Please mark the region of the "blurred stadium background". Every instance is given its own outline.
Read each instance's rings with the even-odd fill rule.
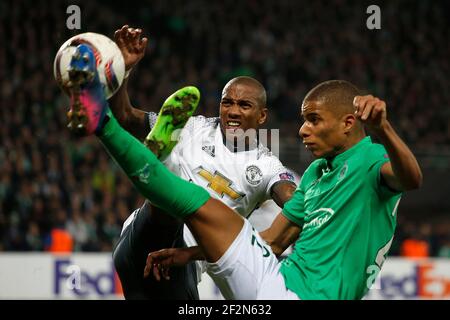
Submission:
[[[307,90],[323,80],[340,78],[348,80],[387,100],[389,119],[416,154],[424,172],[423,189],[405,194],[399,208],[397,233],[377,288],[371,297],[384,299],[421,298],[450,299],[450,80],[449,2],[443,1],[394,1],[373,3],[341,0],[304,2],[288,0],[266,1],[143,1],[111,4],[107,1],[43,1],[7,0],[0,2],[0,199],[0,299],[31,298],[45,299],[74,298],[120,298],[120,287],[111,265],[110,253],[125,219],[143,200],[94,139],[73,140],[65,128],[68,101],[60,92],[53,78],[52,66],[55,53],[63,42],[77,33],[93,31],[112,37],[115,30],[125,24],[143,28],[150,41],[146,56],[132,74],[129,92],[134,104],[156,112],[166,97],[181,86],[192,84],[200,88],[203,98],[198,112],[210,116],[217,115],[221,89],[230,78],[239,75],[252,75],[267,87],[271,118],[266,127],[280,129],[280,157],[285,164],[301,174],[311,160],[303,148],[298,137],[300,103]],[[372,3],[381,7],[381,30],[368,30],[366,9]],[[67,6],[77,4],[81,9],[81,30],[67,30]],[[203,298],[217,298],[217,292],[209,282],[202,284]],[[70,274],[82,274],[82,288],[70,288]],[[64,255],[56,254],[59,244],[71,252]],[[64,240],[56,245],[55,238]]]

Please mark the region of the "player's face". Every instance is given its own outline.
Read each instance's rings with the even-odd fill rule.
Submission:
[[[299,131],[300,136],[303,140],[305,147],[317,158],[328,157],[332,157],[341,152],[345,146],[346,137],[342,120],[327,108],[322,103],[314,101],[306,101],[302,106],[302,115],[304,122]]]
[[[237,83],[226,86],[223,91],[220,106],[220,122],[222,131],[228,140],[241,139],[246,136],[250,136],[257,128],[265,122],[267,114],[267,109],[263,106],[260,105],[259,95],[260,93],[257,88],[249,85]]]

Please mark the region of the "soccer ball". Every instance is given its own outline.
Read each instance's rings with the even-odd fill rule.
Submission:
[[[69,73],[72,56],[76,53],[78,45],[83,44],[88,45],[92,48],[94,52],[99,79],[103,86],[105,95],[107,99],[113,96],[120,87],[123,81],[125,73],[125,66],[123,57],[121,52],[117,45],[109,38],[101,34],[89,32],[74,36],[68,40],[59,48],[54,61],[54,76],[59,86],[67,93],[70,85]]]

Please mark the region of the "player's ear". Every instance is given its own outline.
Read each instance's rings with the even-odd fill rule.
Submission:
[[[265,107],[261,107],[260,110],[260,117],[258,121],[259,125],[261,125],[265,123],[267,119],[267,115],[268,109]]]
[[[343,121],[342,121],[344,132],[345,134],[349,133],[356,124],[357,120],[354,114],[347,114],[343,117]]]

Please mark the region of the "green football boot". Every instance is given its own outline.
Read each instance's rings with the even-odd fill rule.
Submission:
[[[178,140],[178,135],[180,131],[185,125],[196,109],[200,100],[200,91],[195,87],[189,86],[178,90],[166,99],[158,115],[157,121],[144,141],[145,145],[161,160],[165,159],[170,153],[175,146]]]

